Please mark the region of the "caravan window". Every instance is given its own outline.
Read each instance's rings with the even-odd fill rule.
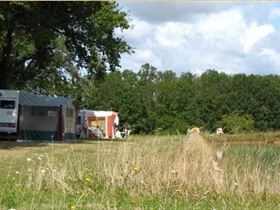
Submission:
[[[58,111],[54,109],[56,108],[46,107],[37,107],[33,106],[31,109],[31,114],[32,116],[41,117],[57,117],[58,115]]]
[[[44,109],[45,108],[36,107],[32,107],[31,111],[31,115],[34,116],[38,116],[43,117],[44,116],[48,116],[48,110]]]
[[[15,107],[15,101],[11,100],[0,100],[0,108],[5,109],[14,109]]]
[[[48,117],[57,117],[58,116],[58,112],[56,111],[48,111]]]

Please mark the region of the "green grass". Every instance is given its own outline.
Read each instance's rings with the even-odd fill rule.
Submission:
[[[0,209],[133,209],[279,209],[280,183],[279,179],[280,167],[280,146],[271,144],[253,145],[233,145],[213,144],[201,145],[191,144],[186,146],[187,150],[183,150],[187,140],[182,136],[167,136],[157,137],[147,136],[139,137],[132,137],[127,141],[86,141],[73,144],[40,144],[4,143],[0,144]],[[212,173],[210,158],[217,149],[223,149],[225,153],[223,158],[217,162],[224,172],[224,183],[220,186],[215,185],[211,177]],[[233,180],[239,183],[236,189],[231,189]],[[200,175],[203,179],[198,179]]]
[[[278,131],[276,132],[268,132],[264,133],[260,132],[249,133],[233,134],[225,134],[221,136],[210,134],[206,134],[205,136],[207,140],[215,142],[242,142],[251,143],[249,142],[256,143],[271,143],[280,141],[280,132]]]

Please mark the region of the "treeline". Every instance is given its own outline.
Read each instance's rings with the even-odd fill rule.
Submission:
[[[159,131],[170,132],[185,132],[189,127],[196,126],[202,127],[209,131],[213,131],[218,127],[224,127],[227,132],[236,132],[257,130],[262,131],[279,129],[280,125],[280,77],[276,75],[261,76],[240,74],[230,75],[213,70],[209,70],[198,76],[191,73],[184,73],[178,77],[173,71],[160,71],[148,64],[143,65],[138,73],[128,70],[121,72],[117,71],[108,74],[103,82],[93,83],[82,91],[80,91],[80,106],[83,108],[119,111],[122,123],[127,123],[132,124],[136,133],[150,133]]]

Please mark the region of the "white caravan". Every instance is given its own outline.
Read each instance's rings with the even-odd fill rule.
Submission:
[[[0,90],[0,133],[3,134],[17,134],[18,112],[19,98],[19,91],[11,90]]]

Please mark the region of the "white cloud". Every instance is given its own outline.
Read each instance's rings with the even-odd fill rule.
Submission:
[[[256,22],[252,22],[245,32],[243,37],[241,39],[244,45],[244,52],[247,53],[251,50],[252,47],[266,37],[271,34],[275,31],[272,25],[271,24],[259,25],[258,26]]]
[[[137,71],[139,70],[141,65],[147,63],[149,63],[156,66],[161,68],[162,66],[161,59],[155,55],[153,51],[150,49],[143,49],[139,48],[137,49],[136,49],[134,54],[130,55],[127,55],[123,56],[121,63],[121,64],[125,69],[129,69]]]
[[[161,70],[171,69],[179,74],[187,70],[195,73],[200,74],[207,69],[216,69],[230,74],[237,73],[260,73],[266,69],[265,73],[276,72],[274,69],[280,67],[277,61],[276,57],[280,55],[276,49],[275,36],[277,37],[277,31],[270,22],[258,22],[252,15],[248,20],[241,7],[233,7],[233,8],[214,13],[199,15],[191,21],[186,22],[173,20],[162,22],[144,21],[136,17],[131,24],[135,25],[134,29],[127,30],[124,34],[124,37],[135,50],[135,54],[122,56],[121,64],[124,68],[128,68],[136,71],[139,70],[141,65],[148,62]],[[246,15],[250,8],[246,7]]]
[[[227,49],[232,51],[236,51],[242,53],[241,49],[243,48],[243,53],[248,53],[252,48],[256,44],[274,32],[274,28],[271,24],[267,24],[259,25],[254,21],[248,26],[245,19],[240,10],[236,9],[209,15],[206,19],[201,20],[198,25],[199,31],[203,35],[206,42],[212,42],[216,43],[218,48],[223,49]]]
[[[156,41],[157,41],[159,45],[170,47],[177,47],[181,45],[185,42],[186,38],[186,36],[190,35],[192,31],[192,27],[190,24],[182,23],[171,22],[167,22],[167,23],[160,25],[156,27],[155,35]]]
[[[279,18],[280,16],[280,9],[276,8],[278,9],[272,9],[269,15],[270,20],[271,19],[275,18]]]
[[[206,47],[215,49],[218,51],[231,51],[240,53],[240,49],[242,48],[242,44],[240,42],[238,38],[243,32],[246,28],[246,23],[240,11],[236,9],[232,9],[234,10],[229,10],[217,13],[212,14],[208,16],[204,16],[198,23],[198,33],[202,35],[203,39],[200,41],[205,43]]]
[[[271,48],[264,48],[259,54],[259,56],[264,58],[266,62],[271,64],[272,65],[277,69],[279,70],[280,68],[280,59],[279,61],[280,56],[280,52],[278,52],[275,50]]]
[[[138,60],[142,62],[148,61],[153,59],[155,57],[152,51],[148,49],[138,49],[137,51],[136,49],[135,56],[137,59]]]
[[[242,15],[239,10],[228,10],[230,11],[225,11],[218,13],[212,14],[208,16],[204,16],[204,17],[198,24],[198,31],[203,34],[206,41],[208,41],[230,39],[236,38],[236,33],[246,27],[246,24],[244,20]]]
[[[152,26],[148,22],[137,19],[139,18],[133,17],[131,18],[133,18],[131,22],[130,21],[131,28],[122,32],[119,30],[116,31],[117,36],[124,36],[125,39],[129,41],[139,41],[143,39],[144,39],[152,33]]]

